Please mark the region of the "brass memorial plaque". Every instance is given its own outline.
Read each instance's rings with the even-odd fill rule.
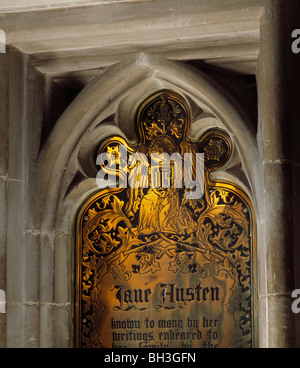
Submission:
[[[223,131],[217,129],[208,131],[196,141],[189,140],[190,116],[188,104],[181,96],[169,91],[161,91],[146,100],[137,111],[136,125],[140,141],[135,145],[131,145],[122,138],[114,136],[101,143],[97,154],[105,153],[113,160],[105,169],[109,175],[115,173],[117,187],[100,190],[84,203],[78,215],[76,233],[77,240],[76,279],[76,343],[78,347],[131,348],[201,348],[254,347],[254,261],[255,231],[254,212],[247,196],[240,188],[231,183],[211,180],[211,172],[225,165],[231,156],[232,146],[229,136]],[[183,167],[170,163],[168,172],[164,171],[161,162],[156,161],[158,170],[153,170],[154,161],[149,160],[152,153],[171,155],[177,153],[183,158],[185,153],[204,153],[204,170],[196,159],[183,161]],[[191,179],[202,173],[204,181],[200,198],[189,198],[186,194],[192,190],[183,185],[176,185],[176,170]],[[127,158],[133,153],[141,153],[140,160],[130,163]],[[134,175],[141,186],[137,187],[126,185]],[[164,174],[171,185],[164,185]]]

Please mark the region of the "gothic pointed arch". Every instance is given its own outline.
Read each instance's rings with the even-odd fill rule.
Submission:
[[[37,202],[37,219],[47,227],[53,226],[57,214],[56,209],[56,196],[62,200],[68,191],[69,179],[64,180],[65,175],[70,176],[68,169],[72,167],[73,175],[75,168],[85,170],[80,165],[82,157],[81,153],[87,154],[87,150],[97,142],[99,133],[103,136],[109,135],[111,130],[118,131],[124,136],[133,141],[138,137],[134,134],[132,113],[138,104],[144,97],[161,88],[171,89],[183,94],[191,103],[194,108],[190,134],[195,136],[208,127],[215,126],[225,129],[233,138],[234,146],[243,170],[247,178],[249,193],[255,189],[259,191],[260,184],[255,174],[258,152],[254,134],[243,110],[240,106],[236,106],[231,96],[206,75],[181,63],[151,58],[142,54],[138,59],[134,58],[116,64],[86,87],[69,107],[58,121],[53,131],[41,152],[39,159],[39,166],[42,171],[41,179],[37,184],[37,196],[46,200]]]
[[[205,74],[182,63],[159,59],[142,54],[127,59],[114,65],[85,88],[60,118],[40,154],[39,163],[41,174],[36,190],[37,221],[43,231],[59,231],[64,235],[60,241],[64,243],[65,250],[64,259],[54,259],[53,264],[54,269],[65,267],[64,277],[68,286],[76,271],[73,265],[75,261],[74,232],[74,220],[79,211],[83,211],[91,197],[99,192],[96,182],[95,152],[102,141],[112,136],[118,136],[132,146],[138,144],[140,138],[135,129],[135,113],[143,100],[157,91],[166,90],[172,91],[186,100],[190,111],[190,128],[186,138],[208,144],[210,129],[214,129],[214,135],[218,129],[224,133],[222,137],[228,137],[230,141],[230,159],[212,173],[214,180],[226,180],[242,189],[247,206],[253,203],[257,218],[259,218],[259,202],[260,184],[257,172],[258,153],[254,134],[242,108],[236,104],[230,95]],[[48,261],[42,246],[41,287],[43,280],[43,263],[46,267]],[[240,168],[235,176],[230,170],[232,166]],[[231,199],[223,195],[223,205]],[[61,285],[56,284],[58,296],[61,292]],[[73,290],[71,286],[68,291],[73,299]],[[218,193],[222,196],[221,189]]]

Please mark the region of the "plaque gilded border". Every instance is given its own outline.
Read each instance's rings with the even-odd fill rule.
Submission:
[[[254,211],[250,199],[244,191],[233,183],[212,180],[211,173],[223,167],[232,155],[232,143],[228,133],[219,129],[210,129],[195,141],[189,139],[190,119],[190,107],[183,97],[171,91],[163,90],[147,98],[139,107],[136,114],[136,127],[139,140],[134,146],[121,137],[113,136],[100,143],[96,153],[107,152],[114,157],[119,178],[124,175],[122,159],[118,147],[125,146],[128,153],[141,152],[147,157],[152,153],[187,153],[204,153],[204,195],[197,199],[186,199],[186,187],[151,188],[151,177],[147,188],[116,187],[100,190],[85,201],[78,214],[76,224],[76,319],[75,334],[77,347],[104,348],[130,347],[135,348],[197,348],[254,347],[256,339],[256,279],[255,274],[256,240]],[[127,165],[128,178],[138,167]],[[197,167],[191,165],[189,172],[193,175]],[[174,175],[174,166],[169,169]]]

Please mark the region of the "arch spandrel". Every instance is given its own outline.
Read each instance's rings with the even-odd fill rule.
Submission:
[[[169,90],[162,90],[146,98],[137,109],[136,122],[138,141],[134,144],[129,143],[123,137],[113,136],[100,143],[97,152],[111,154],[115,163],[118,187],[100,190],[84,202],[77,216],[76,231],[76,344],[81,347],[168,347],[172,348],[197,347],[255,347],[255,250],[256,244],[254,210],[246,193],[233,183],[212,180],[211,173],[227,164],[232,152],[232,143],[229,135],[222,129],[210,129],[194,141],[189,138],[190,120],[189,105],[182,96]],[[204,182],[203,195],[199,198],[188,199],[186,186],[176,187],[173,180],[168,188],[162,186],[162,175],[159,180],[160,185],[153,186],[150,168],[139,175],[148,177],[148,186],[141,188],[133,188],[124,185],[124,177],[130,177],[138,165],[123,165],[119,145],[126,147],[127,153],[143,153],[150,163],[150,154],[166,152],[170,155],[176,152],[184,159],[184,153],[204,153]],[[202,169],[194,163],[184,174]],[[175,176],[175,164],[170,169],[171,175]],[[107,174],[111,169],[106,166]]]

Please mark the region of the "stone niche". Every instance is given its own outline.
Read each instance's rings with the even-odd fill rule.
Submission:
[[[1,27],[6,33],[6,54],[0,54],[1,125],[0,166],[1,231],[0,246],[0,287],[6,294],[6,314],[0,314],[1,346],[16,347],[75,347],[78,328],[76,300],[77,296],[78,254],[76,223],[81,210],[99,191],[96,182],[95,150],[110,137],[115,136],[134,146],[140,139],[134,127],[136,111],[144,99],[162,90],[172,91],[186,100],[190,113],[190,128],[187,137],[193,141],[205,142],[205,133],[221,130],[230,141],[232,155],[223,165],[210,173],[212,182],[225,182],[239,188],[247,199],[248,208],[255,219],[250,235],[255,233],[256,241],[252,261],[253,288],[251,292],[254,302],[251,312],[253,328],[253,347],[285,347],[294,345],[294,317],[291,311],[291,293],[294,288],[293,246],[299,239],[296,206],[291,205],[299,200],[299,165],[297,111],[298,92],[292,94],[290,86],[299,79],[289,43],[281,40],[290,39],[291,29],[300,27],[293,18],[299,10],[297,2],[253,0],[228,0],[225,7],[220,7],[220,1],[139,1],[83,1],[58,2],[49,7],[49,3],[20,2],[20,9],[6,2],[1,15]],[[199,284],[193,281],[190,285],[186,282],[178,289],[177,283],[163,281],[170,304],[172,293],[203,299],[210,297],[211,304],[221,297],[222,281],[218,280],[212,285]],[[217,317],[194,319],[194,311],[184,323],[203,323],[219,334]],[[135,290],[135,297],[150,301],[149,287],[138,286],[125,289]],[[115,289],[120,297],[125,290],[119,283],[120,288]],[[171,318],[168,323],[177,320],[183,322],[183,318]],[[121,319],[114,320],[119,327]],[[296,256],[300,250],[295,246]]]
[[[216,165],[216,169],[207,174],[210,180],[218,182],[227,182],[232,187],[240,188],[243,194],[235,198],[232,203],[241,201],[250,215],[247,231],[249,237],[246,242],[251,249],[251,261],[245,251],[242,255],[249,274],[248,287],[239,279],[232,284],[224,283],[225,274],[209,282],[204,278],[201,287],[195,274],[181,281],[185,290],[194,286],[194,297],[199,296],[200,290],[214,289],[212,297],[217,300],[219,292],[223,294],[214,313],[210,314],[212,299],[200,316],[193,310],[198,306],[190,304],[191,311],[187,315],[194,321],[203,322],[203,317],[209,320],[219,320],[224,311],[217,309],[227,303],[229,311],[236,299],[247,299],[248,307],[243,307],[245,315],[224,317],[230,333],[219,326],[212,331],[219,336],[236,335],[236,341],[224,337],[223,343],[216,338],[215,346],[257,346],[258,340],[257,307],[258,309],[256,250],[256,239],[258,228],[256,219],[258,210],[257,198],[253,194],[252,188],[259,187],[258,166],[259,161],[257,148],[252,131],[255,127],[255,120],[251,120],[252,115],[242,110],[243,104],[237,106],[233,104],[227,92],[211,77],[218,75],[220,80],[224,73],[207,67],[211,71],[211,75],[187,63],[181,63],[165,60],[159,57],[142,54],[131,57],[111,67],[85,87],[54,127],[55,138],[52,138],[44,152],[45,156],[40,157],[41,163],[52,159],[55,171],[49,172],[46,165],[41,168],[44,181],[40,189],[43,194],[45,182],[55,197],[49,196],[49,202],[44,204],[48,211],[45,221],[50,221],[49,214],[54,214],[52,219],[55,232],[60,236],[54,237],[54,246],[59,252],[66,247],[70,253],[69,266],[73,270],[71,275],[72,283],[68,285],[75,304],[70,305],[70,313],[75,313],[75,323],[72,338],[81,346],[78,340],[79,329],[84,332],[84,326],[89,324],[87,313],[81,315],[78,310],[79,296],[81,279],[77,273],[81,258],[86,264],[89,257],[93,258],[91,254],[79,248],[77,237],[80,231],[76,222],[79,210],[82,215],[80,221],[89,217],[89,211],[97,211],[96,202],[90,199],[99,197],[99,209],[103,200],[96,183],[97,168],[95,164],[95,154],[100,144],[113,137],[118,137],[129,145],[129,149],[139,143],[140,138],[135,128],[135,113],[144,99],[160,91],[172,91],[186,100],[189,107],[190,123],[186,138],[199,143],[199,152],[209,151],[208,143],[218,137],[213,135],[222,132],[230,141],[230,153],[224,161],[224,165],[217,165],[212,160],[212,168]],[[113,286],[111,282],[111,272],[107,272],[103,277],[103,289],[100,281],[97,288],[109,293],[115,284],[121,287],[110,294],[122,295],[125,285],[121,286],[122,276],[116,277]],[[153,280],[145,283],[153,286],[152,294],[161,294],[158,283],[163,284],[166,271],[171,266],[162,260],[155,284]],[[246,89],[254,102],[253,79],[241,77],[238,86]],[[120,194],[119,198],[107,196],[108,207],[113,213],[114,205],[128,200]],[[95,326],[101,325],[108,331],[107,322],[125,320],[110,313],[105,322],[96,322]],[[245,327],[244,343],[234,326],[236,317]],[[216,205],[221,198],[215,198],[224,192],[215,192],[216,187],[211,183],[211,201],[215,200]],[[228,291],[238,284],[249,294],[243,296],[237,291],[234,295]],[[167,286],[166,294],[172,299],[171,292],[176,292],[177,281]],[[155,341],[166,346],[173,346],[167,338],[157,336]],[[190,267],[205,264],[204,257],[196,256]],[[209,347],[212,343],[212,338],[206,340],[200,334],[201,347]],[[185,324],[189,323],[177,311],[172,319]],[[91,346],[103,345],[92,332]],[[60,210],[56,214],[55,198],[63,198]],[[127,266],[132,270],[144,264],[134,264],[134,256]],[[126,287],[133,290],[135,284],[139,284],[137,276]],[[144,322],[152,315],[144,313],[137,319]],[[186,346],[194,345],[191,340],[183,338],[181,342]],[[178,257],[185,255],[177,251],[173,263],[180,263]],[[64,311],[56,309],[56,318],[62,318]],[[136,293],[150,289],[143,284]],[[118,340],[111,341],[108,346],[118,346]],[[112,337],[121,332],[119,328],[111,332]],[[154,318],[157,324],[163,319],[159,315]],[[189,261],[182,262],[182,267],[189,267]],[[56,262],[61,263],[64,259],[57,255]],[[106,303],[105,299],[99,301],[99,308]],[[93,270],[88,266],[84,270],[95,274]],[[150,273],[150,280],[154,275],[154,267]],[[156,307],[162,301],[155,298]],[[95,315],[100,315],[99,310],[94,308]],[[231,199],[224,196],[224,204]],[[238,310],[243,305],[237,300]],[[70,145],[66,152],[66,139]],[[98,278],[102,278],[98,265]],[[125,308],[122,299],[120,309]],[[153,259],[152,268],[158,261]],[[61,265],[58,269],[66,274]],[[93,204],[85,207],[86,201]],[[114,264],[105,265],[114,269]],[[91,307],[84,305],[84,311]],[[190,328],[186,333],[192,333]],[[224,80],[228,77],[225,72]],[[122,263],[120,270],[125,267]],[[57,284],[58,290],[62,286]],[[205,300],[206,295],[200,297]],[[110,308],[117,308],[116,304]]]

